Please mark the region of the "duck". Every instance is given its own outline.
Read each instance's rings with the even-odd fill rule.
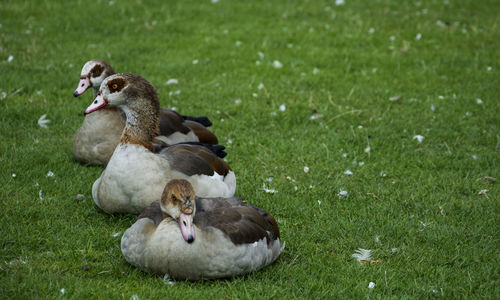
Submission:
[[[121,251],[126,261],[144,271],[181,280],[195,280],[233,277],[254,271],[269,265],[278,258],[284,249],[286,243],[281,243],[278,225],[274,218],[264,210],[249,204],[243,204],[243,199],[235,197],[227,198],[209,198],[197,197],[191,184],[185,179],[173,179],[165,187],[160,200],[154,202],[144,209],[131,227],[126,230],[121,239]]]
[[[204,146],[193,144],[175,144],[163,149],[158,153],[154,152],[153,140],[159,133],[159,120],[160,112],[158,96],[155,88],[149,81],[137,74],[123,73],[109,76],[102,83],[96,97],[89,107],[85,110],[85,114],[92,114],[107,107],[116,107],[121,109],[126,116],[126,123],[117,146],[107,165],[100,176],[94,183],[92,187],[92,196],[97,206],[108,213],[138,213],[145,207],[160,198],[165,184],[172,179],[185,179],[189,181],[198,195],[205,197],[233,197],[236,187],[236,176],[226,161],[222,159]]]
[[[92,165],[106,165],[119,141],[122,132],[125,125],[125,115],[118,107],[107,107],[91,115],[86,115],[82,124],[73,137],[73,153],[76,160],[82,163]],[[218,139],[211,131],[206,128],[212,125],[211,121],[206,117],[194,117],[181,115],[174,110],[166,109],[160,109],[160,134],[157,138],[159,142],[169,145],[185,142],[197,142],[214,145],[218,143]],[[80,96],[88,89],[92,87],[94,99],[100,86],[104,79],[116,73],[110,64],[103,60],[93,59],[84,64],[80,76],[80,80],[76,89],[73,94],[76,97]]]

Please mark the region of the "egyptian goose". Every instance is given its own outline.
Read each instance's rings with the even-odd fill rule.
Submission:
[[[134,224],[126,230],[121,240],[121,250],[127,262],[146,271],[162,275],[167,274],[173,278],[192,280],[231,277],[254,271],[273,263],[283,250],[285,244],[280,242],[279,228],[274,218],[263,210],[251,205],[244,205],[241,198],[198,198],[189,182],[183,179],[170,181],[166,186],[160,200],[153,203],[142,211]]]
[[[125,122],[125,117],[121,110],[115,107],[107,107],[94,114],[86,116],[82,125],[73,137],[73,152],[76,159],[84,163],[90,164],[105,165],[109,160],[115,148],[119,141]],[[212,124],[207,117],[199,117],[183,116],[172,110],[166,109],[160,109],[160,133],[159,140],[169,145],[184,142],[199,142],[207,144],[218,144],[217,137],[205,127]],[[95,97],[102,81],[109,76],[115,74],[114,70],[107,62],[100,60],[91,60],[84,65],[81,72],[79,84],[73,95],[77,97],[82,94],[91,87]]]
[[[98,206],[108,213],[139,212],[146,206],[160,198],[165,184],[171,179],[187,179],[193,186],[198,195],[206,197],[230,197],[234,195],[236,184],[236,179],[234,173],[226,162],[205,147],[199,145],[179,144],[168,147],[158,153],[154,153],[152,142],[159,132],[159,117],[160,113],[158,97],[156,90],[150,82],[138,75],[126,73],[111,75],[104,80],[96,97],[85,113],[90,114],[110,106],[118,107],[126,114],[126,124],[117,147],[103,172],[93,185],[92,190],[93,199]]]

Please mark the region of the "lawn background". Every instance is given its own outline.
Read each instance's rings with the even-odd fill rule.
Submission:
[[[498,1],[447,0],[393,1],[324,1],[35,1],[3,0],[0,6],[0,211],[0,298],[194,298],[387,298],[499,298],[499,218],[498,183],[483,179],[483,175],[499,178],[500,13]],[[98,210],[91,199],[91,186],[103,168],[82,166],[72,159],[71,138],[83,121],[82,112],[91,102],[90,92],[75,100],[72,96],[83,64],[94,57],[109,61],[117,72],[140,73],[157,87],[163,107],[175,107],[183,114],[206,115],[215,123],[211,128],[228,150],[227,160],[238,177],[237,195],[270,212],[278,220],[286,249],[277,262],[264,270],[230,280],[166,283],[127,264],[120,253],[120,236],[133,222],[135,215],[108,215]],[[359,248],[371,249],[377,264],[360,264],[350,256]],[[46,130],[36,123],[44,113],[50,121]],[[173,77],[180,81],[176,86],[164,84]],[[85,200],[76,202],[74,195],[83,193]],[[264,192],[264,187],[277,190],[274,194]],[[277,60],[283,68],[274,68]],[[416,134],[425,138],[419,143]],[[399,101],[388,100],[401,95]]]

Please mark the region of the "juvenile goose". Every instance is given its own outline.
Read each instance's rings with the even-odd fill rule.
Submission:
[[[197,194],[206,197],[230,197],[234,195],[237,179],[227,163],[205,147],[197,145],[180,144],[171,146],[156,154],[152,152],[153,148],[152,141],[159,133],[159,103],[156,90],[150,82],[138,75],[126,73],[111,75],[104,80],[96,97],[84,113],[89,114],[110,106],[118,107],[123,110],[126,116],[126,124],[117,147],[103,172],[93,185],[92,190],[93,199],[100,208],[109,213],[139,212],[146,206],[160,198],[164,187],[169,180],[175,178],[187,179],[193,186]]]
[[[284,245],[280,241],[280,233],[275,219],[262,209],[249,205],[242,204],[242,198],[198,198],[189,182],[185,180],[172,180],[166,186],[160,200],[145,208],[134,224],[126,230],[121,240],[121,250],[126,260],[131,264],[144,270],[161,275],[168,274],[173,278],[192,280],[229,277],[251,272],[273,263],[284,249]]]
[[[107,107],[94,114],[86,116],[82,125],[73,138],[73,152],[76,159],[84,163],[91,164],[105,165],[109,160],[118,142],[125,123],[125,116],[117,107]],[[184,142],[199,142],[207,144],[217,144],[218,140],[216,136],[204,126],[211,126],[210,120],[205,117],[199,117],[183,116],[172,110],[164,109],[160,109],[160,133],[159,140],[169,145]],[[91,87],[95,98],[100,85],[106,77],[115,74],[114,70],[107,62],[100,60],[91,60],[84,65],[81,72],[79,84],[73,95],[76,97],[82,94]]]

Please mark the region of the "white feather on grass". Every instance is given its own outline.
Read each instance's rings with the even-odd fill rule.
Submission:
[[[371,251],[373,250],[358,248],[352,256],[354,258],[360,263],[362,263],[362,261],[368,261],[372,259],[371,256]]]
[[[46,119],[46,114],[42,115],[38,120],[38,125],[43,128],[48,128],[47,124],[51,122],[50,120]]]

